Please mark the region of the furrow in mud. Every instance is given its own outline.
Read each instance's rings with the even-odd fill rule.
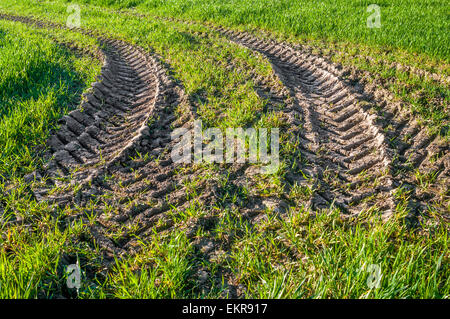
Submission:
[[[336,73],[336,69],[318,57],[303,54],[286,45],[274,42],[260,40],[248,34],[219,28],[215,29],[234,42],[240,44],[264,55],[272,63],[274,71],[289,90],[294,102],[289,107],[301,122],[304,137],[303,148],[309,149],[314,156],[311,169],[312,177],[316,179],[316,195],[310,203],[314,208],[326,208],[333,204],[349,212],[360,212],[364,206],[364,199],[374,194],[363,190],[350,192],[345,189],[346,184],[358,182],[361,178],[361,173],[374,179],[378,179],[380,183],[375,190],[378,197],[383,197],[383,210],[387,213],[393,210],[394,204],[389,193],[394,183],[390,174],[391,156],[386,139],[376,121],[376,116],[368,112],[361,104],[363,96],[353,88],[344,82]],[[333,174],[334,184],[326,182],[326,174]]]
[[[101,52],[104,63],[98,81],[94,83],[78,108],[60,119],[60,127],[48,140],[48,163],[44,170],[33,173],[41,186],[33,188],[33,192],[38,200],[52,202],[63,208],[68,206],[81,211],[80,216],[89,211],[88,205],[95,202],[96,224],[91,228],[94,241],[107,252],[111,262],[114,255],[130,253],[128,242],[132,239],[126,232],[119,238],[111,239],[111,233],[119,228],[134,227],[140,230],[133,235],[143,234],[154,226],[160,230],[170,226],[170,219],[166,214],[173,205],[179,206],[186,201],[182,183],[174,177],[177,166],[169,157],[174,141],[170,140],[174,127],[191,126],[193,117],[182,87],[169,76],[168,66],[161,63],[159,57],[148,54],[141,49],[121,41],[108,38],[90,30],[74,29],[84,34],[97,37],[101,45]],[[66,28],[62,25],[38,20],[28,17],[2,15],[0,18],[21,22],[43,28]],[[183,105],[185,111],[178,119],[174,111]],[[167,220],[169,226],[154,225],[160,219]],[[107,212],[113,207],[115,214],[111,219]]]
[[[97,221],[91,228],[91,234],[112,263],[113,256],[129,254],[139,249],[139,238],[150,238],[154,232],[168,232],[179,227],[178,216],[194,205],[202,205],[206,210],[211,209],[217,199],[217,183],[207,180],[196,186],[196,199],[186,193],[186,183],[203,173],[172,162],[170,152],[177,141],[170,138],[173,129],[179,127],[191,128],[195,114],[181,86],[168,75],[167,67],[154,56],[124,42],[107,38],[92,31],[76,29],[80,32],[100,38],[104,63],[99,80],[93,84],[90,92],[84,95],[80,108],[60,119],[61,128],[49,139],[49,164],[40,174],[47,185],[35,190],[37,199],[53,201],[63,208],[68,205],[85,213],[94,206]],[[347,80],[340,69],[321,57],[300,51],[282,43],[260,39],[247,33],[231,31],[220,27],[211,27],[211,31],[266,57],[291,98],[283,110],[297,143],[298,171],[288,170],[284,181],[290,186],[305,183],[305,175],[314,181],[313,194],[308,204],[315,210],[325,209],[336,206],[346,213],[355,214],[376,207],[388,217],[396,208],[395,190],[405,186],[411,193],[411,213],[423,212],[438,195],[422,192],[410,171],[421,170],[433,173],[433,183],[438,194],[448,184],[449,176],[448,144],[442,143],[438,137],[429,135],[423,128],[390,104],[385,92],[370,90]],[[238,209],[252,224],[263,218],[268,207],[280,211],[287,211],[289,207],[278,198],[265,199],[249,196],[247,207]],[[218,221],[212,211],[206,213],[206,217],[195,220],[186,230],[191,240],[199,227],[213,232]],[[251,181],[250,165],[235,165],[231,178],[237,186],[245,174]],[[19,16],[16,20],[48,28],[62,26]],[[270,95],[271,88],[264,88],[271,106],[285,100],[285,95]],[[228,243],[213,242],[204,259],[209,258],[217,247]],[[180,105],[184,107],[182,119],[178,116],[176,110]],[[203,239],[194,241],[200,247],[204,246]]]
[[[388,216],[396,206],[394,193],[399,189],[406,189],[409,193],[409,208],[410,216],[417,216],[437,207],[443,214],[448,214],[449,189],[449,143],[440,137],[429,133],[424,125],[418,125],[413,114],[409,110],[409,106],[394,98],[385,87],[372,85],[374,75],[368,72],[333,64],[328,58],[315,55],[307,50],[271,40],[262,40],[246,32],[238,32],[208,23],[204,24],[174,18],[156,17],[160,19],[190,25],[201,25],[224,36],[231,41],[244,46],[267,57],[272,64],[274,70],[294,98],[294,102],[286,108],[285,112],[294,126],[301,125],[301,130],[293,129],[299,142],[300,155],[310,163],[310,167],[302,167],[303,172],[310,173],[315,180],[316,197],[309,204],[314,208],[326,208],[333,204],[348,212],[357,213],[375,206]],[[289,183],[296,183],[294,176],[300,176],[294,172],[289,172]],[[423,178],[427,180],[426,185],[431,186],[428,190],[424,190]],[[145,15],[132,13],[142,18],[149,18]]]

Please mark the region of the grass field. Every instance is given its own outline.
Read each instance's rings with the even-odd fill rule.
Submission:
[[[446,298],[450,297],[448,238],[450,204],[449,183],[449,5],[444,1],[380,1],[381,28],[366,27],[368,1],[211,1],[163,1],[141,0],[43,1],[5,0],[0,5],[0,91],[0,210],[1,218],[0,261],[0,298]],[[255,174],[258,163],[209,163],[177,164],[170,161],[171,132],[180,127],[192,128],[194,119],[202,120],[203,128],[280,128],[280,164],[274,174]],[[80,289],[68,289],[66,267],[77,262],[83,274]],[[81,28],[66,29],[69,3],[79,5]]]
[[[230,26],[238,26],[258,28],[306,38],[321,38],[325,37],[331,40],[348,40],[362,44],[388,46],[405,49],[411,52],[425,53],[448,61],[450,55],[448,33],[449,27],[449,13],[450,5],[444,1],[425,1],[419,2],[412,0],[390,1],[381,1],[375,2],[364,0],[322,1],[318,3],[314,1],[300,0],[285,0],[281,1],[271,0],[244,1],[236,0],[227,1],[175,0],[168,1],[150,0],[111,1],[107,0],[82,0],[77,3],[82,3],[119,8],[134,8],[151,14],[178,17],[183,17],[203,21],[212,21]],[[381,10],[381,19],[383,28],[370,30],[366,26],[366,20],[374,12],[367,12],[367,7],[372,4],[377,4]]]

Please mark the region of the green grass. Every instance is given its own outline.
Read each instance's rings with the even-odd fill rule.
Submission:
[[[218,298],[226,296],[226,284],[219,284],[211,279],[211,290],[205,293],[188,279],[194,276],[193,270],[199,263],[213,275],[220,274],[219,269],[230,269],[239,283],[245,285],[247,298],[450,298],[450,270],[448,264],[448,230],[446,225],[433,218],[424,219],[420,231],[409,229],[400,215],[386,222],[373,212],[351,220],[343,219],[339,210],[325,211],[313,217],[306,208],[292,209],[286,219],[279,219],[268,211],[266,221],[254,226],[247,223],[236,212],[226,209],[217,215],[219,222],[213,230],[198,229],[196,236],[219,241],[225,240],[231,247],[228,253],[224,253],[214,260],[204,260],[192,250],[191,246],[180,232],[164,237],[153,235],[147,244],[141,243],[142,251],[135,256],[118,262],[116,268],[100,289],[90,291],[85,297],[154,298]],[[202,210],[197,208],[188,213],[197,217],[202,214]],[[375,271],[380,268],[379,277]]]
[[[51,129],[55,128],[56,120],[76,105],[82,91],[94,78],[98,70],[98,63],[91,64],[88,58],[78,58],[62,47],[43,37],[43,33],[30,31],[22,24],[0,21],[0,46],[3,50],[0,59],[0,67],[2,71],[0,78],[0,146],[0,177],[14,177],[31,171],[36,168],[35,157],[36,148],[45,142]]]
[[[191,285],[189,277],[192,273],[191,265],[189,261],[189,257],[192,252],[192,246],[183,233],[179,232],[166,239],[154,234],[148,244],[142,243],[142,252],[135,257],[125,260],[117,260],[115,269],[111,272],[100,290],[89,290],[84,297],[93,298],[143,298],[147,299],[164,298],[184,298],[190,296]]]
[[[278,196],[284,192],[282,178],[288,163],[284,162],[277,175],[260,177],[253,188],[233,185],[232,171],[216,165],[200,165],[191,169],[199,171],[198,177],[186,182],[187,199],[199,198],[201,182],[216,180],[221,190],[214,207],[205,207],[195,202],[185,210],[174,208],[170,214],[179,229],[138,239],[140,250],[136,255],[119,259],[111,271],[104,274],[100,252],[89,240],[89,227],[96,223],[95,218],[68,224],[65,218],[81,213],[89,215],[95,206],[62,210],[54,210],[32,199],[20,175],[40,165],[38,154],[32,147],[42,144],[58,117],[69,109],[98,72],[98,64],[91,65],[91,59],[75,57],[48,39],[46,30],[29,29],[20,24],[0,21],[1,65],[8,65],[7,71],[0,75],[2,109],[1,117],[5,135],[0,135],[10,145],[2,150],[3,175],[11,174],[15,189],[10,193],[3,192],[7,187],[1,184],[0,205],[3,220],[19,219],[24,222],[16,225],[1,224],[0,253],[0,298],[60,297],[65,287],[62,256],[79,259],[82,270],[87,273],[82,288],[73,298],[211,298],[227,296],[224,271],[233,274],[236,283],[246,286],[246,297],[263,298],[450,298],[448,257],[448,224],[431,211],[429,216],[420,220],[420,226],[411,229],[404,219],[408,212],[407,195],[398,190],[399,202],[393,219],[386,222],[379,219],[377,211],[372,210],[356,219],[343,219],[340,212],[332,209],[313,216],[301,205],[315,193],[311,186],[295,186],[289,194],[292,206],[286,220],[280,220],[268,210],[267,221],[254,227],[240,217],[235,207],[252,193],[268,196]],[[314,2],[298,1],[293,9],[292,1],[166,1],[89,1],[96,5],[131,7],[137,5],[140,12],[211,21],[245,29],[264,28],[273,31],[273,35],[295,43],[310,44],[323,50],[340,50],[351,55],[335,55],[333,59],[346,65],[352,65],[390,80],[391,90],[397,97],[411,102],[409,107],[428,124],[442,131],[448,119],[448,88],[408,73],[390,70],[382,61],[387,59],[407,64],[416,63],[427,70],[446,73],[449,44],[444,31],[448,26],[445,5],[426,1],[416,6],[409,2],[381,3],[383,28],[379,30],[365,29],[365,1],[324,2],[319,8]],[[276,111],[265,112],[266,101],[257,95],[256,75],[279,91],[283,86],[273,77],[270,63],[260,55],[228,42],[224,38],[202,26],[133,17],[129,15],[107,12],[96,7],[82,6],[82,26],[107,33],[112,37],[124,39],[159,54],[171,66],[174,77],[181,81],[189,98],[206,127],[251,126],[282,127],[286,124]],[[67,16],[66,1],[38,2],[4,0],[0,5],[0,11],[32,15],[64,23]],[[205,237],[223,244],[223,253],[210,260],[198,253],[191,242]],[[182,230],[191,220],[214,217],[218,221],[212,229],[199,228],[193,239],[187,239]],[[211,279],[209,292],[195,285],[195,271],[199,266],[223,279],[218,282]],[[67,31],[52,31],[54,38],[73,40],[82,46],[95,47],[98,43]],[[379,267],[382,275],[379,288],[369,288],[370,264]],[[297,149],[282,135],[284,160]],[[383,57],[375,63],[351,58],[354,53]],[[127,230],[110,229],[112,239]],[[418,18],[410,12],[423,12]],[[431,102],[439,96],[442,102]]]
[[[67,255],[75,256],[81,255],[85,252],[91,262],[97,258],[94,248],[79,244],[75,244],[71,238],[79,237],[85,228],[83,224],[79,223],[64,230],[59,229],[58,224],[45,207],[31,204],[26,209],[27,213],[33,212],[37,214],[33,219],[34,223],[25,227],[9,227],[1,226],[1,230],[5,238],[0,241],[1,246],[0,255],[0,299],[35,298],[54,298],[61,295],[61,287],[65,286],[66,278],[64,267],[68,265],[60,263],[62,256]]]

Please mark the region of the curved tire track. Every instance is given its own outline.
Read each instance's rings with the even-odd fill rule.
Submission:
[[[290,90],[295,100],[291,114],[298,112],[301,118],[304,131],[301,135],[303,154],[313,165],[314,175],[318,180],[317,191],[318,198],[313,199],[313,207],[333,203],[351,212],[359,213],[363,207],[367,209],[375,203],[385,214],[390,213],[395,209],[396,203],[393,193],[397,187],[410,184],[414,194],[418,183],[413,181],[402,172],[408,171],[423,170],[433,173],[436,183],[440,182],[442,186],[448,185],[450,161],[448,144],[433,135],[429,135],[425,129],[421,127],[398,109],[392,110],[394,104],[387,101],[389,94],[384,91],[380,100],[380,91],[369,92],[342,79],[342,71],[320,57],[299,52],[287,45],[271,41],[264,41],[243,32],[236,32],[220,28],[214,29],[223,34],[233,42],[241,44],[266,56],[271,62],[275,71],[283,82]],[[409,207],[412,213],[427,210],[426,201],[430,201],[435,194],[429,193],[421,198],[412,193]],[[331,184],[325,181],[324,174],[330,168],[337,179]],[[371,187],[363,187],[368,180],[377,182]],[[385,109],[377,113],[374,106],[378,104]],[[336,187],[336,181],[349,187]]]
[[[70,205],[85,207],[93,199],[98,201],[97,211],[98,223],[92,227],[92,235],[100,246],[112,254],[123,254],[134,250],[135,236],[145,236],[155,231],[169,231],[175,225],[170,213],[175,206],[180,210],[186,209],[193,201],[184,190],[184,180],[196,175],[189,172],[184,179],[176,174],[177,167],[168,157],[174,142],[170,140],[172,127],[189,126],[194,115],[191,109],[184,119],[175,119],[174,107],[187,102],[182,89],[168,77],[164,68],[154,57],[124,42],[101,37],[105,62],[100,80],[93,85],[92,92],[86,95],[81,110],[75,110],[61,120],[61,128],[49,141],[54,157],[45,171],[51,176],[48,187],[37,192],[39,198],[54,201],[63,206]],[[437,180],[448,180],[449,172],[448,146],[440,145],[436,137],[429,137],[423,129],[394,110],[382,115],[373,111],[373,104],[380,102],[360,87],[355,86],[344,79],[340,70],[322,58],[301,52],[281,43],[261,40],[247,33],[231,31],[220,27],[214,29],[233,42],[240,44],[267,57],[275,72],[293,97],[293,102],[286,107],[285,112],[295,130],[301,155],[311,164],[301,168],[315,179],[315,194],[310,203],[314,209],[328,208],[333,204],[350,213],[357,213],[376,204],[387,215],[395,209],[396,202],[392,192],[407,179],[397,172],[404,166],[411,165],[415,168],[424,168],[434,154],[442,154],[431,166],[437,170]],[[46,194],[54,184],[64,186],[67,182],[59,181],[60,177],[70,178],[73,184],[82,183],[82,191],[75,193],[64,191],[56,196]],[[214,185],[200,185],[198,201],[211,204],[214,200]],[[147,159],[130,159],[137,151],[150,154]],[[111,239],[110,230],[125,228],[120,237]],[[211,216],[210,220],[199,220],[193,228],[215,223]],[[422,208],[424,200],[414,195],[415,209]],[[393,147],[391,142],[393,138],[408,141]],[[302,182],[298,175],[293,174],[290,183]],[[114,214],[105,214],[105,208],[112,208]],[[368,182],[376,182],[375,187],[367,186]],[[60,25],[42,24],[46,27]],[[149,118],[155,119],[149,126]]]
[[[448,208],[445,203],[449,201],[448,184],[450,180],[449,169],[450,168],[449,144],[435,135],[429,135],[424,127],[416,123],[413,115],[401,110],[391,93],[385,89],[371,85],[364,78],[372,78],[368,72],[349,80],[348,73],[362,73],[358,70],[343,70],[322,57],[294,48],[289,45],[271,40],[262,40],[246,32],[233,31],[224,27],[172,18],[158,17],[160,19],[191,25],[201,25],[220,34],[231,41],[263,55],[272,63],[273,69],[280,79],[289,90],[294,100],[285,110],[293,129],[300,144],[300,155],[313,165],[301,169],[315,179],[315,196],[310,202],[311,208],[326,208],[333,204],[350,213],[358,213],[375,205],[387,216],[393,212],[397,205],[395,191],[401,187],[408,191],[410,216],[414,216],[430,208],[429,203],[440,202],[438,209],[445,213]],[[419,190],[422,182],[413,176],[418,172],[432,176],[430,190]],[[300,182],[302,178],[290,172],[289,183]],[[144,19],[146,15],[134,14]]]

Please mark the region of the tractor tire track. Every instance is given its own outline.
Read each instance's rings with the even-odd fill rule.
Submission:
[[[61,128],[49,141],[53,158],[41,176],[48,175],[47,186],[35,192],[38,199],[53,201],[62,207],[68,206],[87,207],[93,200],[96,204],[97,223],[91,227],[91,234],[113,263],[113,255],[123,256],[139,249],[138,238],[150,237],[153,232],[170,232],[179,226],[174,220],[177,211],[184,211],[196,201],[211,207],[216,200],[217,184],[205,182],[198,187],[199,197],[194,199],[186,196],[185,183],[201,173],[189,171],[182,176],[176,172],[181,167],[170,160],[170,151],[176,142],[171,140],[170,135],[174,128],[182,127],[190,128],[195,114],[182,88],[169,77],[165,68],[154,56],[124,42],[103,37],[90,31],[80,30],[84,34],[100,37],[103,48],[102,55],[105,62],[99,81],[93,84],[91,92],[85,95],[80,110],[75,110],[60,120]],[[406,168],[436,170],[436,181],[448,181],[449,173],[448,145],[442,144],[436,136],[430,136],[418,125],[384,102],[385,95],[377,96],[378,91],[363,90],[344,79],[341,71],[323,58],[299,51],[287,45],[273,41],[264,41],[244,32],[235,32],[219,27],[212,27],[213,31],[218,32],[231,41],[264,55],[271,63],[274,71],[293,98],[284,111],[299,143],[299,155],[310,163],[301,167],[302,171],[313,178],[315,193],[309,204],[315,211],[336,205],[347,213],[356,214],[375,205],[388,217],[396,208],[394,189],[406,183],[412,186],[412,211],[423,211],[430,198],[416,193],[416,181],[410,180],[410,175],[400,173]],[[189,228],[187,237],[192,238],[197,228],[212,229],[217,222],[214,214],[194,222]],[[257,220],[266,207],[259,199],[250,199],[252,207],[246,213],[249,220]],[[199,241],[198,247],[213,246],[205,254],[206,259],[213,255],[217,247],[230,245],[226,243]],[[185,105],[188,109],[180,120],[174,112],[177,105]],[[290,184],[303,183],[296,172],[286,182]],[[278,104],[283,97],[269,96],[270,104]],[[65,187],[81,184],[81,191],[73,192]],[[62,27],[56,24],[37,22],[44,27]],[[383,106],[383,113],[374,112],[374,104]],[[137,153],[149,154],[149,158],[138,158]],[[48,194],[55,186],[62,191]],[[393,147],[392,139],[400,141]],[[20,17],[19,21],[28,21],[28,18]],[[429,165],[431,157],[437,158]]]
[[[232,41],[265,55],[272,64],[274,70],[294,98],[291,113],[297,114],[296,118],[300,118],[303,130],[300,134],[302,154],[312,165],[310,174],[316,179],[315,185],[316,193],[310,204],[314,209],[326,208],[333,204],[350,213],[357,213],[361,211],[364,199],[374,195],[383,197],[382,211],[389,213],[394,209],[394,203],[389,193],[395,185],[390,172],[392,154],[385,137],[376,123],[376,116],[360,106],[362,96],[335,74],[335,68],[318,57],[308,56],[296,51],[288,46],[271,41],[260,40],[248,34],[217,28],[217,30]],[[362,182],[358,175],[365,171],[371,180],[380,179],[380,185],[368,191],[358,190],[355,186]],[[332,177],[341,185],[332,185],[324,180],[329,171],[336,175]],[[350,184],[354,189],[350,192],[345,190],[344,186]]]
[[[93,83],[90,92],[83,94],[82,101],[80,107],[64,116],[58,121],[60,128],[47,140],[50,151],[47,155],[50,160],[43,173],[51,187],[58,184],[58,180],[68,176],[73,184],[80,183],[84,185],[101,175],[117,162],[126,161],[133,151],[140,149],[143,139],[149,135],[148,121],[164,109],[164,97],[171,88],[166,78],[162,78],[164,70],[158,61],[140,48],[132,46],[120,40],[110,39],[83,29],[75,29],[86,35],[97,37],[100,43],[103,65],[97,82]],[[0,17],[44,28],[66,28],[62,25],[33,19],[28,17],[10,16],[3,15]],[[46,196],[48,189],[35,190],[36,198],[59,201],[63,206],[66,202],[65,197]]]
[[[159,62],[157,58],[146,53],[141,49],[121,41],[108,38],[96,32],[77,28],[72,30],[100,39],[101,52],[104,62],[100,76],[90,92],[84,95],[80,108],[69,113],[60,120],[61,127],[48,141],[50,162],[43,171],[35,173],[36,178],[46,185],[33,190],[37,199],[54,203],[61,208],[70,207],[73,214],[67,218],[67,222],[78,219],[86,220],[89,227],[88,241],[100,248],[104,265],[108,268],[114,267],[116,258],[132,255],[142,248],[141,242],[151,240],[154,233],[165,234],[184,227],[188,238],[192,239],[198,229],[212,227],[216,218],[213,214],[179,223],[178,216],[192,205],[212,206],[216,199],[214,191],[217,187],[214,181],[203,181],[197,188],[198,196],[194,198],[186,193],[185,184],[203,173],[198,170],[189,169],[189,165],[183,165],[172,162],[170,154],[178,140],[171,140],[171,134],[175,128],[191,129],[196,114],[181,85],[172,80],[167,71],[168,67]],[[6,16],[10,19],[44,28],[65,28],[65,26],[28,17]],[[95,216],[95,223],[88,222],[91,215]],[[183,175],[176,171],[184,168]]]
[[[369,108],[360,107],[365,96],[342,79],[336,67],[319,57],[298,51],[287,45],[273,41],[262,40],[248,33],[235,31],[222,27],[169,18],[159,17],[161,19],[191,25],[201,25],[220,34],[232,42],[241,45],[266,57],[270,62],[275,73],[288,90],[294,102],[284,110],[291,122],[295,122],[302,127],[301,131],[296,130],[297,138],[300,142],[301,156],[313,165],[303,167],[302,171],[314,179],[315,194],[308,205],[315,210],[328,208],[333,205],[348,213],[356,214],[373,205],[373,200],[365,204],[367,198],[377,197],[379,208],[388,216],[396,206],[391,193],[396,184],[391,173],[393,155],[380,126],[376,123],[377,115],[369,113]],[[360,185],[368,181],[376,181],[378,185],[369,189],[358,189]],[[335,179],[333,184],[327,183],[325,179]],[[135,14],[143,19],[147,16]],[[292,183],[302,182],[300,178]],[[367,176],[361,177],[361,173]]]
[[[327,209],[335,205],[351,216],[375,208],[387,218],[395,213],[398,206],[397,189],[405,185],[407,178],[400,175],[399,161],[405,162],[396,146],[392,145],[392,134],[398,139],[403,139],[408,133],[402,133],[412,127],[413,132],[422,132],[419,138],[414,137],[402,152],[408,149],[423,150],[413,161],[416,169],[424,159],[435,155],[432,144],[438,143],[435,137],[430,137],[422,127],[415,127],[409,118],[398,112],[393,117],[387,117],[382,113],[388,108],[379,99],[380,92],[367,90],[355,81],[348,81],[345,73],[324,58],[297,50],[282,43],[261,40],[245,32],[236,32],[220,27],[203,25],[220,34],[232,42],[243,46],[264,56],[271,62],[274,72],[285,86],[293,99],[292,103],[288,103],[284,111],[292,127],[289,129],[295,136],[299,144],[298,157],[310,163],[301,167],[302,172],[314,179],[314,193],[308,204],[314,210]],[[240,207],[240,211],[251,224],[258,223],[264,218],[266,209],[271,208],[276,213],[283,213],[289,209],[288,204],[279,198],[262,199],[257,196],[250,196],[246,204],[247,208]],[[414,219],[427,209],[426,198],[417,196],[415,190],[418,183],[411,182],[412,193],[409,202],[410,218]],[[232,243],[209,241],[204,245],[200,242],[200,247],[206,248],[203,259],[210,260],[218,250]],[[443,156],[437,163],[438,174],[443,185],[448,184],[448,156]],[[242,289],[237,288],[236,278],[228,269],[224,269],[221,274],[228,278],[234,295],[243,295]],[[289,180],[284,181],[290,186],[304,183],[304,174],[288,171]],[[271,96],[268,101],[272,105],[276,105],[280,98]],[[199,23],[162,18],[190,25]],[[448,155],[448,144],[440,150]],[[253,178],[244,168],[248,181]],[[385,99],[389,95],[385,90],[381,95]],[[385,108],[382,112],[377,110],[379,106]]]
[[[294,99],[293,103],[287,105],[285,111],[292,126],[291,130],[300,142],[300,155],[312,164],[302,169],[316,180],[314,196],[309,205],[314,209],[328,208],[333,205],[340,207],[343,211],[355,215],[375,207],[382,212],[385,218],[391,216],[402,204],[397,195],[402,190],[407,190],[408,220],[416,223],[420,216],[437,210],[444,219],[449,219],[448,206],[450,195],[448,187],[450,183],[450,144],[435,134],[430,134],[425,127],[414,120],[415,116],[409,113],[408,106],[402,107],[384,87],[370,85],[371,74],[363,71],[363,76],[348,78],[347,74],[355,70],[343,70],[322,57],[299,51],[287,45],[273,41],[263,41],[247,33],[232,31],[222,27],[208,26],[211,30],[221,34],[232,42],[242,45],[265,56],[271,62],[274,71],[289,90]],[[242,210],[252,223],[259,220],[267,206],[259,198],[251,198],[250,209]],[[288,183],[301,183],[302,177],[288,172],[291,178]],[[281,200],[274,200],[273,206],[278,213],[284,210]],[[424,182],[417,177],[417,171],[432,177]],[[273,106],[280,99],[271,97],[269,101]],[[175,19],[177,23],[198,24]],[[325,176],[331,171],[334,175]]]

